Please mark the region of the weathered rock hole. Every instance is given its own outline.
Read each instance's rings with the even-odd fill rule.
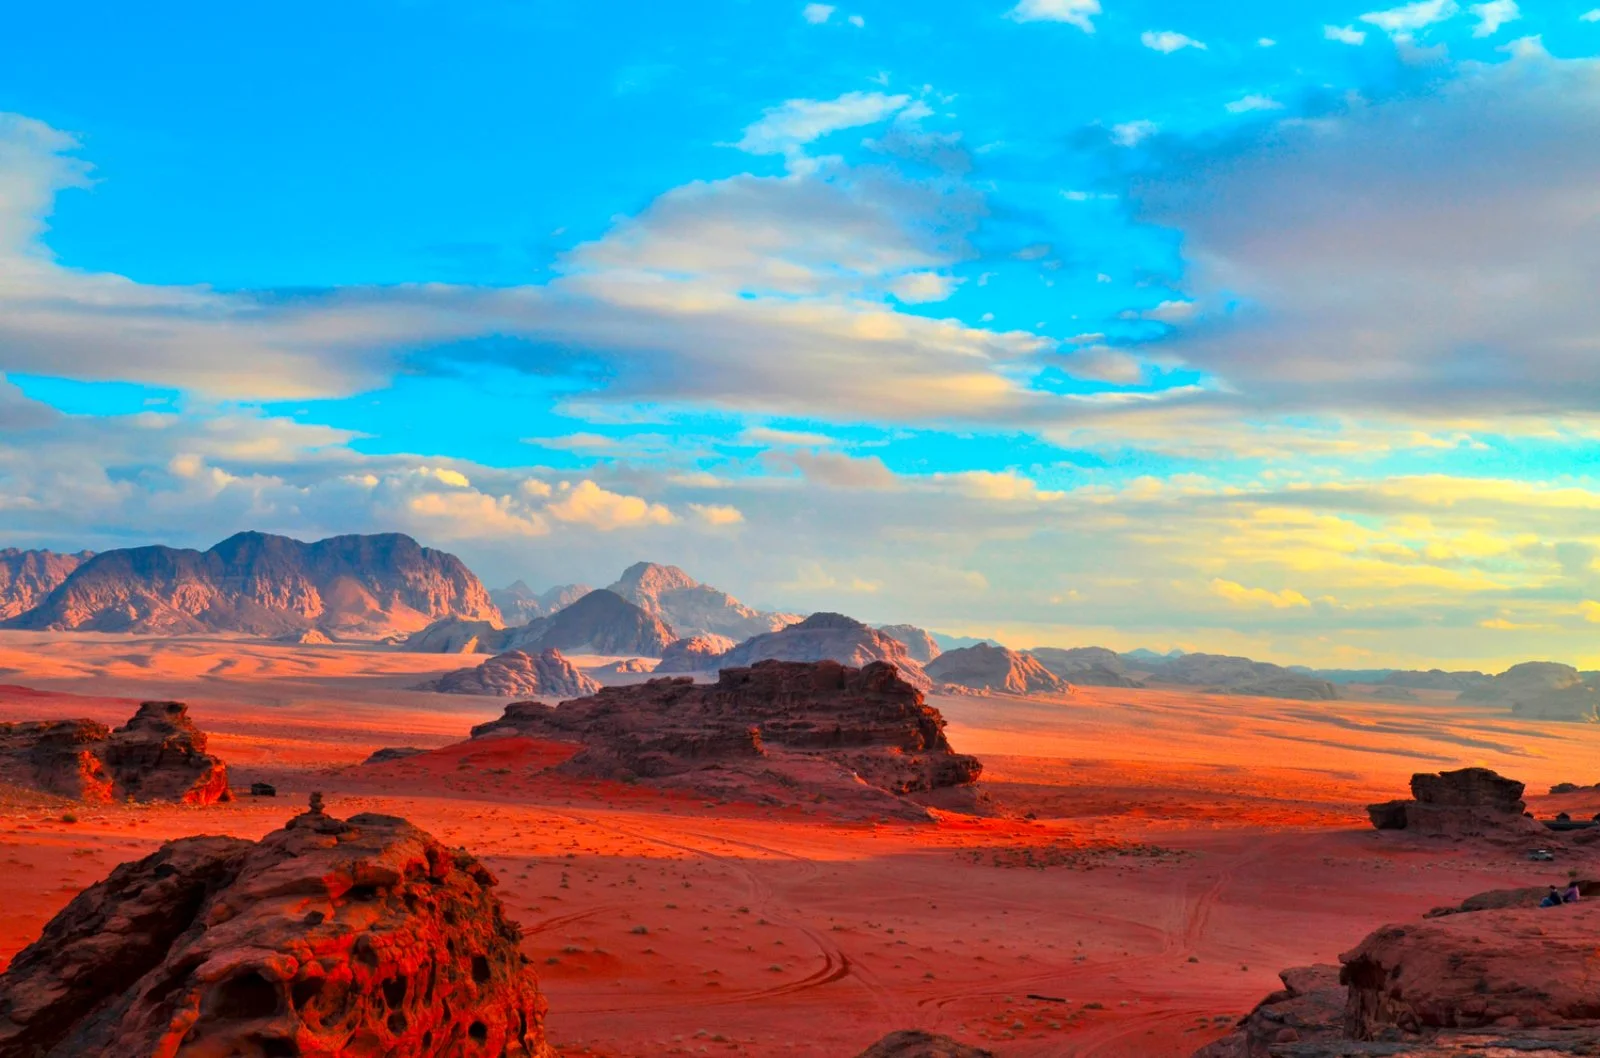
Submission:
[[[371,902],[378,898],[380,891],[378,886],[371,884],[363,884],[351,887],[346,894],[346,899],[355,902]]]
[[[479,1043],[486,1043],[488,1032],[487,1027],[482,1021],[473,1021],[469,1027],[468,1034],[473,1040]]]
[[[254,1019],[274,1016],[280,1012],[280,994],[278,988],[259,973],[252,970],[228,980],[218,988],[210,1015],[220,1019]]]
[[[404,1000],[407,988],[407,980],[403,975],[384,981],[381,987],[386,1005],[392,1009],[399,1007]]]
[[[407,1025],[407,1020],[403,1012],[395,1011],[389,1015],[386,1021],[386,1025],[390,1033],[396,1035],[400,1035],[405,1032]]]
[[[299,1010],[311,1005],[322,993],[325,979],[320,977],[299,979],[291,986],[291,999],[294,1007]]]
[[[261,1058],[299,1058],[301,1052],[294,1040],[275,1038],[259,1040]]]
[[[481,985],[488,982],[490,978],[490,968],[488,960],[484,955],[478,954],[472,957],[471,964],[472,968],[471,972],[474,982]]]
[[[370,970],[378,968],[379,962],[377,954],[371,943],[366,937],[362,937],[355,946],[352,957],[356,963]]]

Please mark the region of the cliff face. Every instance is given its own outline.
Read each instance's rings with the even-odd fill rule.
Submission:
[[[454,555],[426,548],[405,535],[340,536],[308,544],[285,537],[249,532],[235,535],[204,552],[156,546],[108,551],[80,565],[33,609],[6,622],[9,627],[43,630],[72,630],[168,634],[230,632],[277,636],[314,627],[346,636],[379,636],[414,631],[441,617],[494,620],[499,616],[480,580]]]
[[[47,550],[24,550],[6,548],[0,550],[0,621],[13,618],[31,609],[71,575],[73,571],[93,557],[93,552],[85,551],[74,554],[59,553]]]

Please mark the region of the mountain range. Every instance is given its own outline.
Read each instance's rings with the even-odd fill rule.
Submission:
[[[15,548],[0,549],[0,620],[7,620],[28,611],[64,581],[80,566],[95,556],[90,550],[69,554],[45,550],[22,550]]]
[[[497,621],[499,615],[481,581],[454,555],[424,547],[405,535],[339,536],[311,543],[263,533],[244,531],[204,551],[155,546],[106,551],[79,562],[34,605],[4,622],[4,628],[172,634],[231,632],[277,637],[314,628],[335,637],[375,638],[419,629],[444,616]],[[23,568],[49,568],[49,561],[39,560]]]

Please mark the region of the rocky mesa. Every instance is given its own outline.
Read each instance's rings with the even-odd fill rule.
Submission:
[[[978,759],[954,752],[944,734],[944,719],[891,664],[876,661],[858,669],[830,661],[796,663],[767,660],[752,667],[724,668],[715,684],[698,684],[688,677],[654,679],[642,684],[605,688],[596,695],[551,707],[532,702],[511,704],[499,720],[473,728],[473,739],[516,736],[581,743],[584,748],[561,768],[570,773],[593,777],[638,779],[778,804],[812,801],[818,796],[871,809],[918,817],[927,814],[920,807],[901,803],[908,796],[970,786],[982,772]]]
[[[875,661],[887,662],[900,669],[905,679],[923,690],[929,690],[933,684],[920,664],[910,658],[904,645],[889,636],[845,615],[825,612],[813,614],[803,621],[776,632],[755,636],[738,645],[717,660],[714,667],[723,668],[746,667],[767,660],[810,662],[829,660],[846,666],[861,667]]]

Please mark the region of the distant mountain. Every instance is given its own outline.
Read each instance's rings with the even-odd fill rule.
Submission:
[[[560,585],[551,588],[542,593],[535,593],[524,581],[518,580],[505,588],[489,590],[491,599],[500,612],[507,625],[522,625],[536,618],[549,616],[568,606],[593,590],[587,585],[576,584]]]
[[[1396,671],[1385,677],[1381,682],[1389,686],[1408,689],[1447,690],[1462,692],[1488,684],[1492,681],[1492,677],[1484,673],[1472,670],[1462,671],[1446,671],[1434,669],[1426,671]]]
[[[1128,659],[1141,662],[1160,662],[1174,659],[1184,656],[1184,651],[1175,648],[1163,654],[1144,648],[1136,648],[1120,655]]]
[[[986,644],[945,652],[925,668],[928,676],[937,683],[950,684],[971,690],[994,691],[1018,695],[1060,693],[1071,690],[1067,683],[1049,671],[1032,655]]]
[[[551,648],[569,653],[598,654],[616,656],[660,657],[664,649],[677,638],[670,626],[607,589],[590,592],[552,616],[537,618],[520,627],[502,628],[497,623],[449,618],[431,624],[405,640],[403,650],[427,653],[498,653],[517,650],[535,654]]]
[[[106,551],[81,564],[32,609],[4,623],[11,628],[164,634],[236,632],[273,637],[313,628],[342,637],[377,637],[419,629],[441,617],[496,620],[500,617],[479,579],[455,556],[424,547],[405,535],[340,536],[312,543],[256,532],[243,532],[205,551],[154,546]]]
[[[1508,705],[1514,715],[1527,719],[1595,722],[1600,719],[1600,673],[1579,671],[1569,665],[1551,662],[1525,662],[1517,665],[1485,682],[1469,687],[1458,696],[1458,701]]]
[[[726,593],[696,581],[678,567],[641,562],[630,567],[607,589],[669,624],[680,636],[719,635],[739,640],[763,633],[776,631],[801,619],[798,615],[756,611]]]
[[[597,681],[580,671],[557,650],[547,649],[535,656],[516,650],[498,655],[474,668],[458,670],[419,685],[414,689],[441,693],[483,695],[506,697],[530,696],[579,697],[597,693],[602,687]]]
[[[919,663],[925,665],[940,656],[942,649],[932,635],[920,628],[909,624],[881,625],[878,630],[896,640],[906,647],[908,654]]]
[[[932,682],[919,664],[911,658],[900,642],[852,618],[837,613],[818,613],[779,631],[755,636],[740,644],[716,661],[714,668],[745,667],[765,660],[806,661],[832,660],[857,668],[874,661],[886,661],[899,666],[906,680],[926,691]]]
[[[738,644],[727,637],[711,635],[698,635],[670,643],[663,651],[660,662],[653,671],[658,674],[713,671],[718,667],[722,657]]]
[[[1395,670],[1386,668],[1380,669],[1319,669],[1302,665],[1288,665],[1287,670],[1300,674],[1326,680],[1337,685],[1356,684],[1378,684],[1395,674]]]
[[[1337,688],[1329,681],[1295,672],[1281,666],[1239,657],[1194,653],[1157,661],[1145,660],[1143,664],[1148,670],[1147,685],[1163,683],[1197,688],[1222,693],[1307,700],[1332,700],[1340,697]]]
[[[60,553],[47,550],[25,550],[6,548],[0,550],[0,621],[15,617],[33,608],[82,564],[93,557],[94,552],[84,551],[73,554]]]
[[[942,651],[954,650],[981,644],[1000,645],[991,640],[980,638],[947,635],[936,631],[930,631],[930,636]]]
[[[1106,648],[1088,647],[1066,649],[1042,647],[1029,651],[1048,671],[1066,682],[1083,686],[1138,687],[1144,685],[1131,675],[1128,663],[1122,656]]]

